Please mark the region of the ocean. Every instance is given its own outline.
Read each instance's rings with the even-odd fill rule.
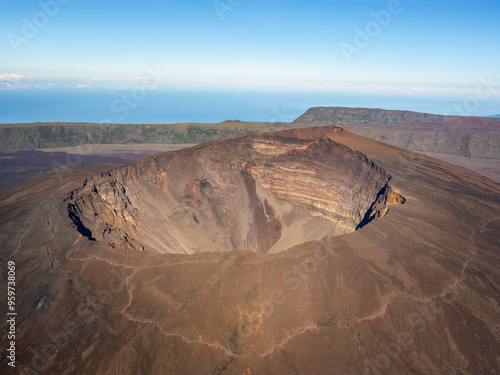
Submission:
[[[213,91],[191,91],[183,90],[130,92],[131,90],[36,90],[0,91],[0,123],[53,122],[140,123],[218,122],[229,120],[276,122],[291,122],[311,107],[322,106],[336,106],[376,108],[406,110],[442,114],[453,112],[454,106],[464,104],[464,97],[451,98],[439,96],[366,95],[324,92],[264,91],[251,90]],[[490,115],[498,112],[498,101],[487,100],[482,102],[472,115]]]

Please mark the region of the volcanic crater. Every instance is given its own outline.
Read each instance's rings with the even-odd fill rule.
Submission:
[[[103,242],[115,248],[130,248],[143,251],[150,250],[166,253],[192,254],[202,252],[225,252],[239,250],[251,250],[262,253],[279,252],[311,240],[317,240],[329,235],[340,235],[352,232],[387,214],[390,204],[402,204],[406,199],[392,190],[389,184],[391,177],[386,171],[361,153],[330,139],[326,134],[314,139],[295,137],[285,131],[280,133],[243,136],[227,141],[211,142],[188,149],[163,154],[117,168],[85,180],[82,186],[72,191],[64,202],[73,225],[82,235],[93,241]],[[343,132],[343,128],[334,128],[333,133]]]
[[[17,349],[19,364],[14,371],[45,374],[265,374],[329,375],[334,374],[500,374],[500,190],[498,184],[468,170],[331,127],[312,127],[271,134],[246,136],[202,144],[190,149],[160,155],[121,167],[100,166],[70,170],[32,180],[20,188],[0,193],[0,261],[6,275],[8,260],[16,263]],[[8,352],[7,328],[1,330],[0,353]],[[0,365],[0,373],[11,373],[5,360]],[[7,287],[0,296],[7,301]]]

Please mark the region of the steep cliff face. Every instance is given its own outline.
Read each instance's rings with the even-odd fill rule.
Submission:
[[[243,134],[253,133],[257,131],[270,131],[266,129],[279,127],[279,123],[272,126],[268,123],[254,123],[238,121],[227,121],[217,124],[198,124],[194,123],[176,124],[106,124],[84,123],[42,123],[20,124],[1,124],[0,129],[0,152],[5,152],[19,150],[31,150],[41,148],[47,148],[73,146],[85,144],[114,144],[141,143],[168,143],[175,144],[204,142],[217,139],[222,139]]]
[[[414,112],[363,108],[323,107],[316,107],[308,110],[293,122],[297,124],[340,124],[349,131],[386,143],[414,151],[419,151],[452,154],[476,158],[500,158],[500,119],[465,116],[446,116]]]
[[[326,107],[314,107],[309,109],[302,115],[295,120],[294,123],[301,124],[313,123],[320,124],[332,124],[339,123],[353,125],[397,125],[406,124],[407,129],[417,124],[422,124],[435,127],[441,124],[445,127],[451,123],[453,123],[456,129],[473,131],[474,130],[497,130],[500,123],[499,119],[469,116],[448,116],[408,111],[379,109],[373,108]]]
[[[247,136],[225,141],[211,142],[188,149],[164,154],[93,177],[72,193],[66,200],[68,214],[75,228],[83,235],[94,241],[102,241],[114,247],[153,250],[166,253],[193,253],[211,251],[221,252],[248,249],[260,252],[276,252],[307,241],[330,235],[339,235],[351,232],[365,225],[374,218],[387,214],[387,198],[391,192],[389,185],[390,175],[362,154],[323,136],[313,139],[291,138],[285,132],[268,135]]]

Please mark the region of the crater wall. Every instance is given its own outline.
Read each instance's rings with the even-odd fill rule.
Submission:
[[[394,196],[388,184],[392,176],[361,153],[333,141],[325,135],[312,140],[288,137],[286,133],[244,136],[224,141],[209,142],[192,148],[163,154],[129,165],[118,168],[87,180],[66,199],[68,215],[76,230],[93,241],[103,241],[116,248],[129,248],[170,253],[222,252],[247,249],[259,252],[277,252],[310,240],[316,240],[328,235],[342,235],[361,228],[375,218],[384,216],[388,210],[388,197]]]

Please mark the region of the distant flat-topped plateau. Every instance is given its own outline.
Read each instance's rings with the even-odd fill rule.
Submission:
[[[0,184],[0,190],[4,190],[21,182],[58,169],[101,164],[126,163],[154,153],[169,150],[168,145],[179,148],[198,143],[258,132],[273,132],[281,130],[322,125],[338,125],[354,133],[378,140],[382,142],[431,156],[470,169],[500,184],[500,119],[480,117],[446,116],[414,112],[363,108],[319,107],[310,109],[292,123],[249,122],[230,120],[214,124],[187,123],[181,124],[113,124],[57,123],[0,124],[0,171],[4,177]],[[34,150],[43,150],[47,155],[36,155]]]

